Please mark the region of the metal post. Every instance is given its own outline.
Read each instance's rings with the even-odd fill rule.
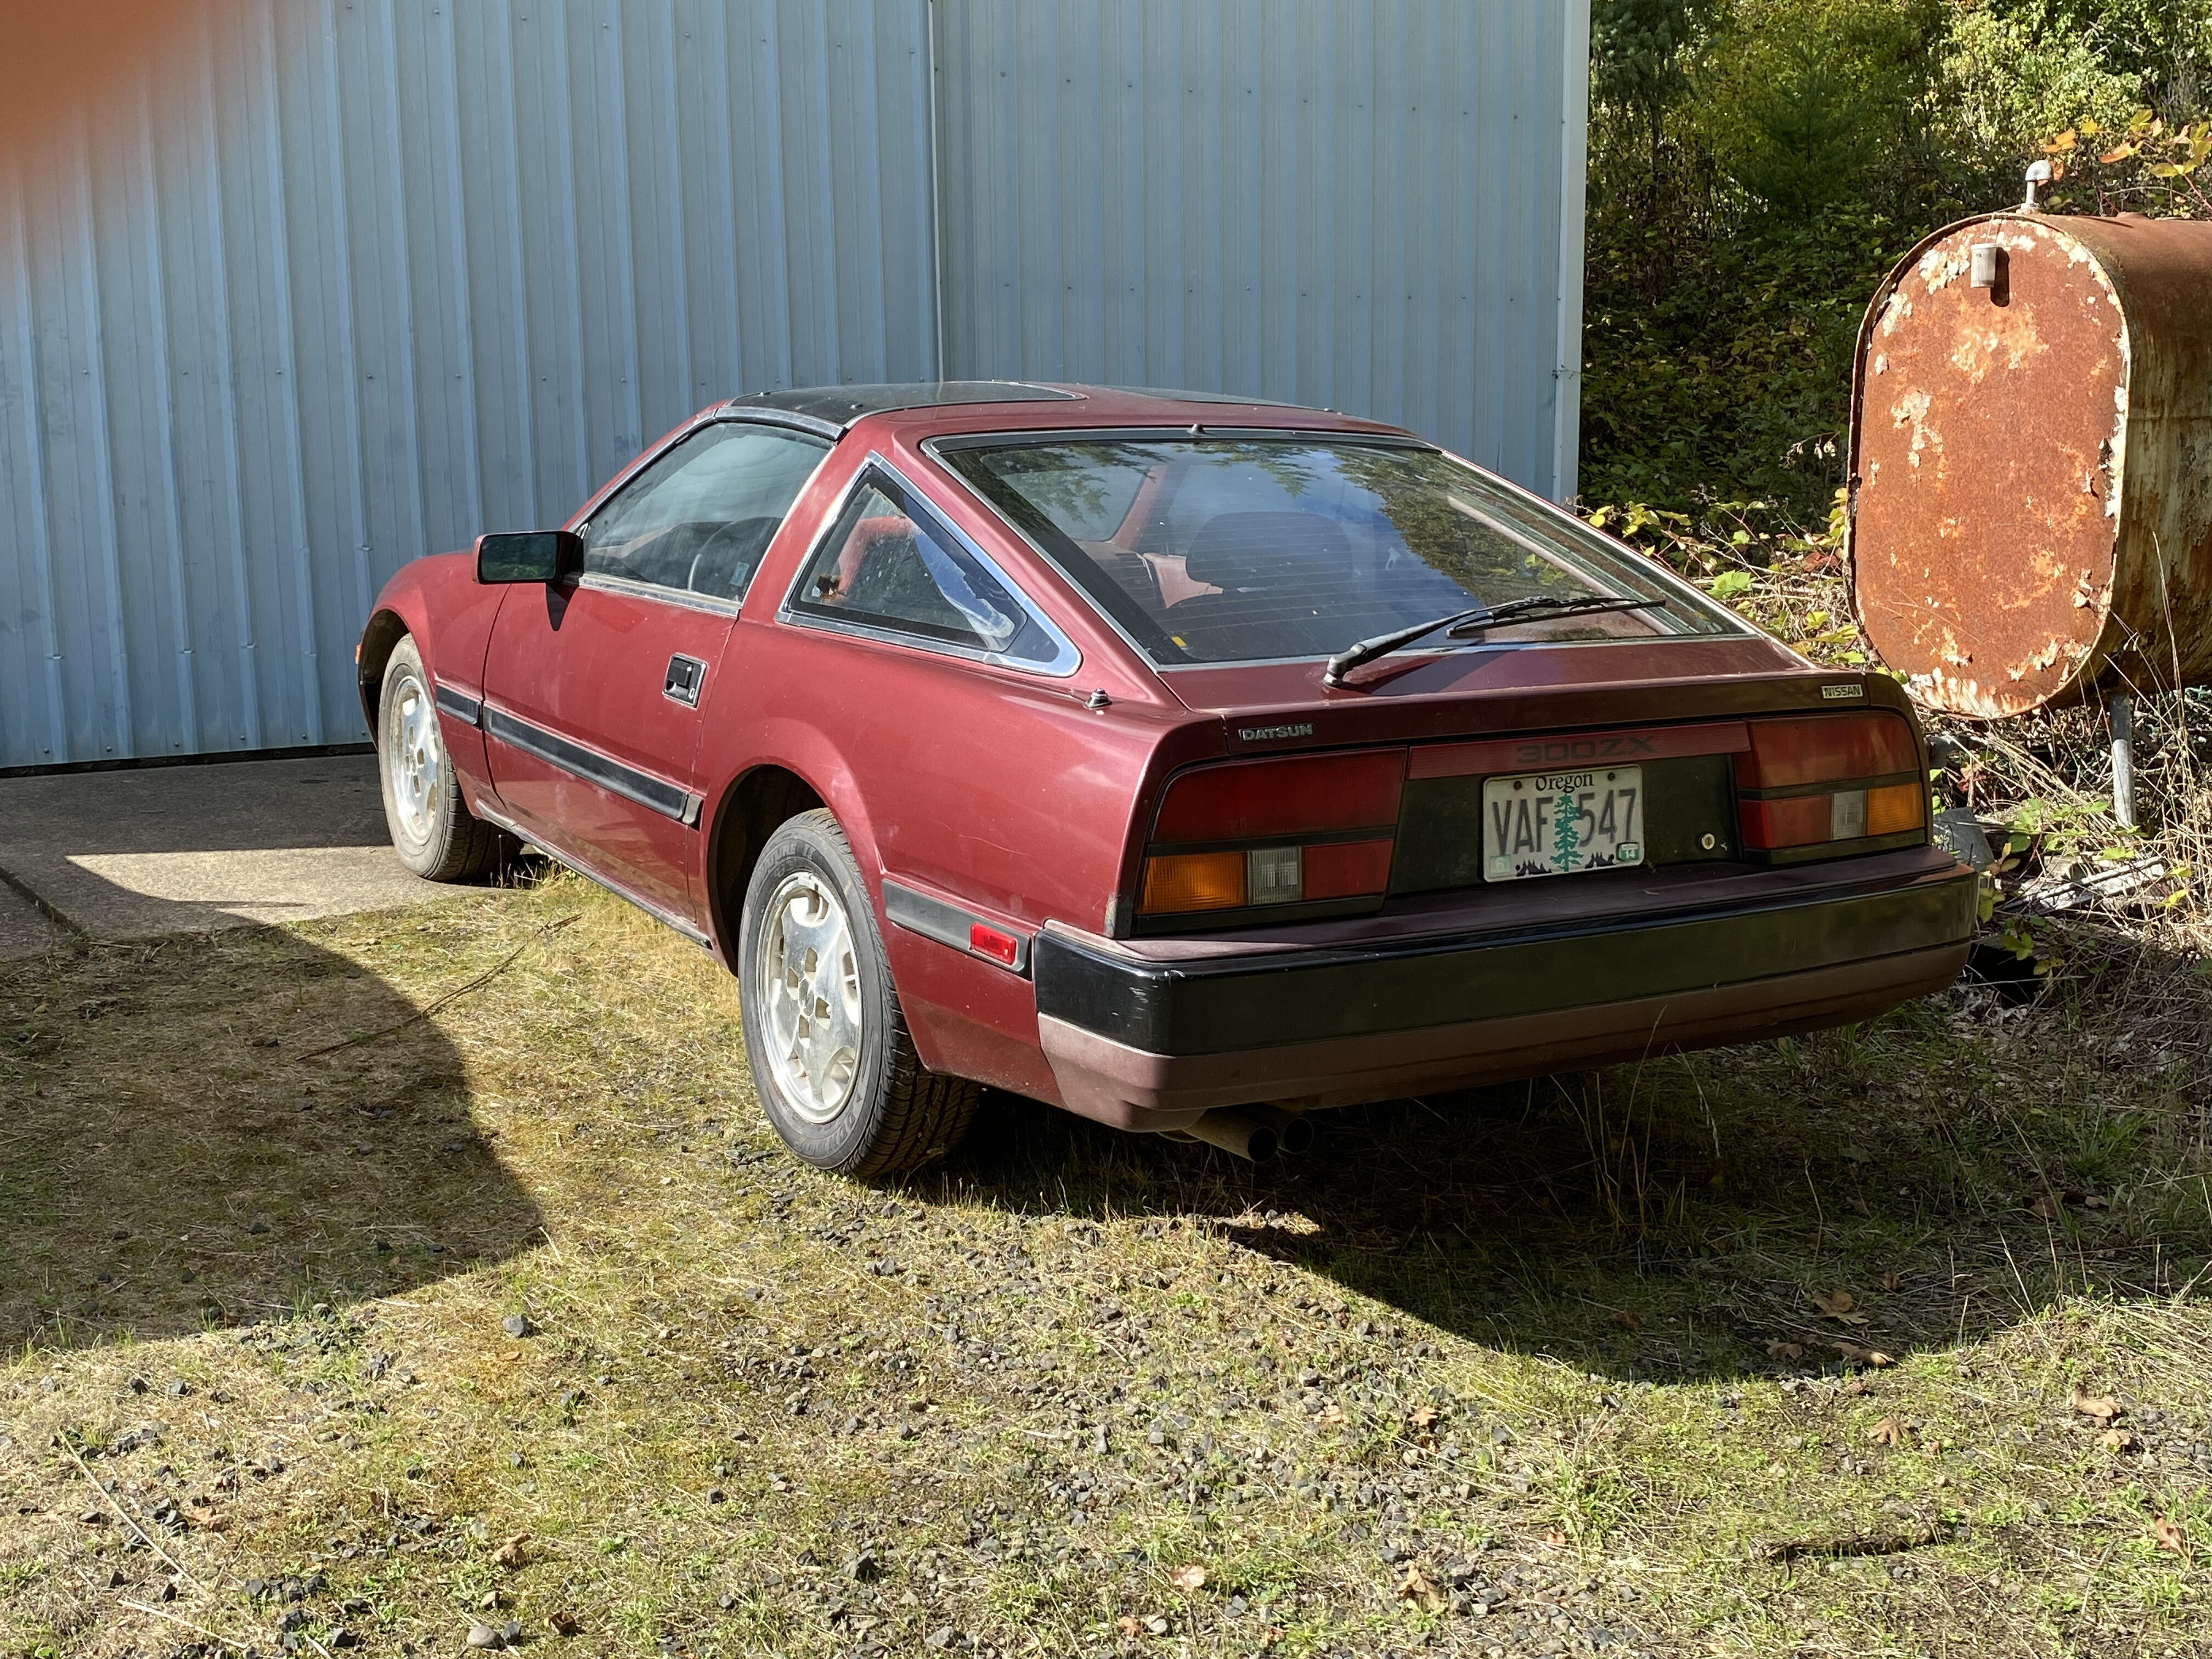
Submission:
[[[2112,755],[2113,811],[2119,827],[2130,830],[2137,827],[2132,764],[2132,698],[2126,692],[2115,692],[2107,699],[2106,710]]]

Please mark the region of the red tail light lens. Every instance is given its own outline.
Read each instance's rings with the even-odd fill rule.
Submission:
[[[1389,750],[1340,755],[1290,757],[1203,767],[1175,778],[1157,816],[1152,841],[1164,844],[1263,838],[1301,832],[1327,832],[1396,823],[1406,764],[1403,750]]]
[[[1778,852],[1860,842],[1925,830],[1927,794],[1912,730],[1905,720],[1892,714],[1865,714],[1751,721],[1752,748],[1735,757],[1741,836],[1746,850]]]
[[[1402,749],[1226,763],[1196,769],[1173,780],[1158,811],[1145,867],[1138,910],[1147,916],[1243,909],[1381,896],[1387,887],[1406,765]]]
[[[1835,781],[1860,780],[1918,770],[1918,757],[1912,732],[1904,719],[1887,714],[1818,716],[1752,721],[1749,726],[1753,747],[1735,760],[1739,787],[1767,790]]]

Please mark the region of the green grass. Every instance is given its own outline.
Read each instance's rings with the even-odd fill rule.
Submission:
[[[532,1645],[580,1653],[1000,1652],[1531,1653],[1602,1630],[1630,1653],[2117,1654],[2208,1651],[2203,1551],[2212,1544],[2205,1050],[2157,1035],[2212,1014],[2212,983],[2155,951],[2075,951],[2064,981],[2021,1011],[1961,991],[1856,1030],[1330,1116],[1317,1154],[1260,1168],[994,1099],[961,1155],[897,1188],[862,1188],[793,1163],[763,1127],[743,1066],[733,989],[708,958],[578,881],[563,877],[406,913],[77,953],[0,979],[0,1655],[168,1652],[195,1641],[274,1651],[289,1607],[302,1650],[458,1653],[470,1620],[519,1621]],[[510,968],[426,1018],[316,1060],[307,1051],[399,1023],[521,948]],[[131,1540],[64,1443],[183,1573]],[[2110,1426],[2070,1403],[2076,1390],[2122,1403]]]

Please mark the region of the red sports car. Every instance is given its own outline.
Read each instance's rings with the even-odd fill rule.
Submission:
[[[438,880],[478,874],[515,838],[537,845],[706,947],[737,975],[752,1074],[773,1127],[803,1158],[862,1176],[907,1170],[957,1142],[986,1083],[1128,1129],[1187,1135],[1256,1156],[1304,1136],[1307,1110],[1863,1020],[1953,980],[1976,918],[1974,877],[1929,840],[1924,742],[1892,681],[1814,668],[1656,565],[1540,499],[1397,428],[1314,410],[1189,394],[1010,383],[947,383],[762,393],[711,406],[651,447],[556,532],[483,535],[473,550],[416,560],[384,589],[358,653],[394,843],[409,867]]]

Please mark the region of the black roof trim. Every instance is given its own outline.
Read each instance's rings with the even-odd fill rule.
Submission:
[[[1082,394],[1017,381],[956,380],[934,382],[847,385],[760,392],[733,398],[726,407],[733,413],[753,410],[777,411],[830,424],[842,431],[866,415],[907,409],[967,404],[1080,400]]]

